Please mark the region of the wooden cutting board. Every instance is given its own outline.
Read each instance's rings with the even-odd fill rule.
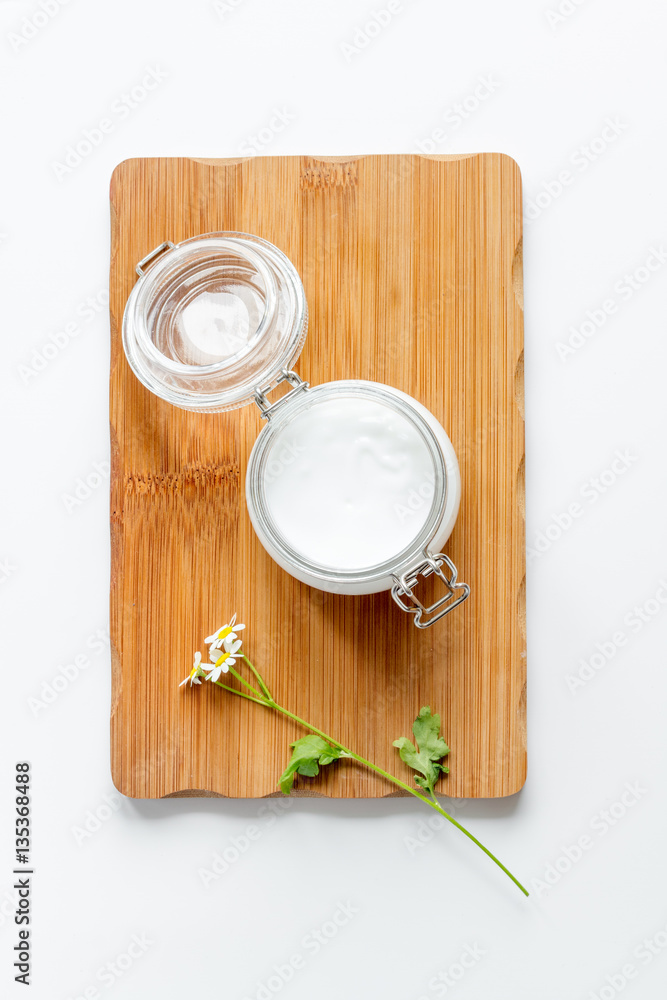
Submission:
[[[391,741],[406,734],[422,704],[441,713],[452,773],[439,783],[441,793],[459,797],[505,796],[521,788],[526,772],[523,352],[520,171],[505,154],[459,156],[377,155],[334,160],[311,157],[259,157],[240,160],[134,159],[119,164],[111,181],[111,622],[113,677],[111,728],[112,773],[117,788],[128,796],[148,798],[188,794],[256,797],[276,794],[276,781],[289,757],[288,744],[305,733],[290,721],[210,685],[178,688],[204,638],[236,612],[246,625],[245,646],[279,702],[382,767],[407,778]],[[282,248],[301,273],[310,310],[310,330],[296,370],[312,384],[337,379],[369,379],[398,387],[427,405],[448,431],[460,460],[463,496],[459,519],[446,549],[471,589],[470,599],[431,629],[419,632],[386,593],[363,597],[325,595],[294,580],[272,561],[254,535],[245,505],[244,480],[249,453],[263,423],[255,406],[222,414],[200,415],[173,408],[144,389],[126,364],[121,341],[122,316],[139,260],[159,244],[223,229],[257,234]],[[377,797],[393,793],[395,787],[348,761],[324,769],[318,778],[296,780],[302,793],[344,797]]]

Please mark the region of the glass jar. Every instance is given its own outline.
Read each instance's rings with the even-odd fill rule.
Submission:
[[[177,407],[200,412],[220,412],[252,403],[259,386],[275,386],[282,372],[300,353],[307,331],[308,312],[302,283],[294,266],[278,248],[255,236],[233,233],[217,233],[194,238],[176,245],[165,241],[135,267],[139,277],[128,299],[123,319],[123,343],[128,362],[141,382],[150,390]]]
[[[364,380],[341,380],[310,387],[291,367],[301,351],[307,330],[307,307],[302,283],[294,266],[278,248],[257,237],[240,233],[215,233],[174,244],[166,241],[137,265],[139,278],[128,299],[123,322],[123,342],[128,362],[140,381],[155,394],[181,408],[201,412],[220,412],[255,402],[266,422],[253,447],[246,475],[246,500],[252,524],[264,548],[281,567],[300,581],[324,591],[343,594],[369,594],[387,590],[420,629],[430,626],[467,598],[470,588],[457,580],[457,570],[441,550],[451,533],[458,513],[461,489],[457,457],[444,428],[424,406],[398,389]],[[444,596],[425,607],[414,592],[420,578],[434,575],[444,584]],[[272,403],[267,394],[283,382],[290,391]]]

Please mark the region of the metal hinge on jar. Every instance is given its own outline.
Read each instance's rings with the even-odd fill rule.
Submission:
[[[451,560],[443,552],[433,555],[426,551],[422,562],[408,570],[399,576],[393,575],[395,582],[391,591],[392,597],[401,609],[415,616],[414,623],[417,628],[424,629],[435,623],[468,598],[471,589],[467,584],[457,582],[457,569]],[[425,578],[434,574],[442,581],[446,589],[445,595],[430,606],[424,606],[413,593],[421,575]],[[448,576],[443,570],[443,566],[447,566]]]
[[[283,368],[276,382],[276,387],[283,382],[287,382],[294,387],[272,405],[269,401],[266,394],[273,386],[264,390],[256,389],[254,395],[255,402],[260,410],[263,419],[270,419],[271,415],[280,407],[284,404],[287,399],[302,391],[306,391],[309,387],[309,383],[301,379],[297,372]]]

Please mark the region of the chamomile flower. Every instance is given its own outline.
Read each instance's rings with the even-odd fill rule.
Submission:
[[[209,652],[209,657],[214,666],[210,673],[207,675],[206,679],[214,682],[219,679],[221,673],[227,673],[230,667],[235,665],[236,661],[235,655],[241,647],[242,643],[241,639],[231,640],[231,636],[227,635],[222,641],[223,645],[221,649],[211,645]]]
[[[233,641],[237,639],[237,633],[246,628],[245,624],[236,624],[236,614],[234,614],[229,624],[224,625],[213,634],[204,640],[206,644],[210,644],[217,649],[221,648],[227,638]]]
[[[197,651],[195,654],[193,666],[189,674],[179,685],[180,687],[190,681],[190,687],[194,684],[201,684],[201,677],[205,675],[205,670],[201,664],[201,652]]]

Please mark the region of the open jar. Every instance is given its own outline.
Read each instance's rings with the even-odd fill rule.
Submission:
[[[420,629],[430,626],[467,598],[470,588],[457,580],[457,569],[441,550],[452,531],[459,508],[461,485],[456,453],[443,427],[423,405],[398,389],[365,380],[339,380],[310,387],[291,367],[300,353],[307,333],[308,312],[302,283],[292,263],[277,247],[258,237],[240,233],[205,234],[178,244],[164,243],[136,265],[139,278],[128,299],[123,320],[123,344],[130,367],[147,388],[175,406],[198,412],[219,412],[255,403],[266,421],[252,449],[246,476],[246,500],[253,527],[264,548],[283,569],[301,581],[324,591],[343,594],[369,594],[387,590]],[[425,607],[414,592],[420,577],[436,576],[445,588],[442,597]],[[267,394],[283,382],[290,390],[272,403]]]

